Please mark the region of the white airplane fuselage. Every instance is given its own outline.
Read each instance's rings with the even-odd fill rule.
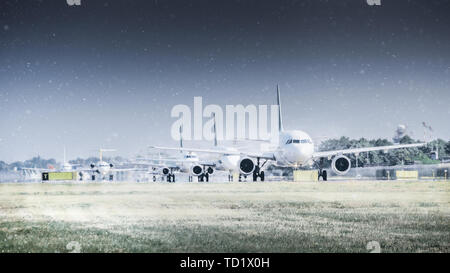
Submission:
[[[108,163],[104,161],[100,161],[98,164],[97,169],[100,173],[100,174],[104,176],[105,175],[111,170],[111,165]]]
[[[182,157],[183,161],[180,165],[180,171],[186,173],[190,172],[190,168],[194,165],[199,163],[199,160],[198,156],[194,153],[183,153]]]
[[[220,169],[232,172],[233,171],[237,171],[239,170],[238,166],[240,158],[240,156],[239,155],[231,154],[227,154],[227,152],[235,152],[238,150],[237,149],[229,147],[218,147],[219,150],[223,150],[224,154],[219,157],[217,161],[217,168]]]
[[[276,165],[283,166],[301,166],[309,164],[309,163],[313,156],[314,150],[314,144],[310,136],[306,133],[297,129],[292,131],[284,131],[280,132],[279,141],[279,145],[275,153]]]
[[[305,132],[298,130],[294,130],[290,131],[280,131],[278,147],[274,153],[275,157],[274,165],[281,166],[291,167],[294,166],[303,166],[309,164],[314,152],[314,144],[310,136]],[[239,155],[230,155],[225,153],[228,151],[237,151],[236,149],[228,147],[221,147],[220,149],[224,151],[224,154],[219,157],[218,164],[219,168],[231,171],[239,171],[239,162],[241,158]]]
[[[73,166],[70,164],[66,162],[67,163],[63,163],[62,168],[63,171],[71,171],[73,170]]]

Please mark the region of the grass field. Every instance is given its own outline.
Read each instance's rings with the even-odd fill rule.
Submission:
[[[146,183],[94,183],[52,184],[30,183],[0,184],[0,252],[68,252],[72,251],[89,252],[368,252],[367,244],[372,241],[378,242],[382,252],[450,252],[450,182],[365,182],[298,183],[290,182],[269,183],[182,183],[178,184]]]

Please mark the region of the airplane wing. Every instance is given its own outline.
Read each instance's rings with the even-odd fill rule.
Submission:
[[[106,171],[109,172],[114,172],[131,171],[145,171],[147,170],[136,168],[127,168],[121,169],[113,168]],[[99,169],[95,168],[79,168],[81,169],[76,169],[70,170],[73,172],[95,172]]]
[[[184,151],[189,152],[208,153],[227,155],[240,155],[240,152],[234,151],[229,151],[209,149],[205,149],[187,148],[181,148],[167,147],[151,146],[148,148],[154,149],[165,150]]]
[[[171,160],[169,160],[168,159],[168,163],[163,164],[159,163],[147,162],[138,162],[132,163],[132,164],[145,166],[155,168],[162,168],[166,167],[168,168],[177,169],[181,167],[172,163],[174,162],[169,162]],[[160,160],[159,158],[157,161],[160,161]],[[163,161],[165,160],[161,160],[161,161]]]
[[[45,172],[54,171],[56,170],[52,169],[38,168],[27,168],[24,167],[20,169],[22,170],[37,171]]]
[[[185,148],[180,148],[166,147],[150,146],[149,148],[155,149],[166,150],[184,151],[189,152],[204,153],[208,153],[224,155],[231,155],[246,156],[254,158],[257,158],[271,160],[275,160],[274,154],[270,153],[249,153],[236,151],[232,151],[215,149],[207,149]]]
[[[151,166],[170,167],[179,167],[177,166],[170,166],[170,163],[197,163],[200,165],[205,166],[209,166],[214,167],[217,165],[213,162],[203,161],[192,161],[184,159],[173,159],[166,158],[162,159],[147,159],[150,161],[168,162],[169,164],[152,163],[148,163],[142,162],[134,163],[132,164],[143,165]]]
[[[147,170],[136,168],[134,168],[120,169],[113,168],[107,171],[112,172],[118,172],[133,171],[147,171]]]
[[[358,154],[362,152],[379,151],[386,151],[394,149],[409,148],[420,147],[425,145],[428,143],[416,143],[414,144],[402,144],[386,146],[371,147],[355,148],[346,149],[340,150],[328,151],[320,152],[316,152],[313,154],[313,158],[319,158],[330,157],[335,155],[348,154]]]

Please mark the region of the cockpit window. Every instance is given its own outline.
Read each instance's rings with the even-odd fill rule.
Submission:
[[[287,144],[291,144],[292,143],[292,139],[290,139],[285,143]]]
[[[295,139],[294,138],[293,143],[300,143],[300,140]]]

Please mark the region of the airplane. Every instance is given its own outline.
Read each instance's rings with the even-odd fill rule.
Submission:
[[[59,169],[56,169],[52,166],[51,166],[47,168],[22,168],[27,174],[30,173],[46,172],[56,172],[58,171],[63,172],[67,172],[72,171],[75,169],[73,167],[79,165],[77,164],[71,164],[66,161],[66,148],[64,145],[63,152],[63,163]]]
[[[63,159],[62,170],[65,171],[72,171],[74,166],[78,166],[80,164],[70,164],[70,163],[66,161],[66,148],[64,145],[63,154]]]
[[[175,182],[175,172],[189,173],[189,182],[192,182],[194,176],[197,177],[199,182],[203,182],[204,181],[209,182],[209,177],[214,173],[215,163],[205,161],[201,161],[196,153],[188,151],[187,152],[181,151],[180,156],[173,158],[169,158],[147,159],[147,161],[155,161],[152,163],[147,162],[143,163],[137,163],[135,164],[145,165],[151,167],[155,169],[159,169],[160,175],[166,176],[167,182]],[[182,127],[180,125],[180,148],[183,149]],[[156,181],[156,173],[152,172],[153,176],[153,181]]]
[[[99,161],[97,164],[93,163],[90,164],[90,169],[88,168],[82,169],[78,169],[76,170],[79,171],[81,181],[83,176],[83,171],[92,172],[91,177],[92,181],[96,179],[96,174],[100,175],[101,180],[105,180],[106,177],[108,177],[108,180],[112,181],[114,178],[114,174],[112,174],[116,172],[133,171],[137,171],[140,169],[133,168],[129,168],[125,169],[121,168],[115,168],[114,165],[103,160],[103,152],[108,152],[117,151],[114,149],[106,149],[100,148],[99,151]]]
[[[215,158],[216,170],[222,170],[228,172],[228,180],[229,182],[233,181],[233,172],[239,172],[238,164],[240,159],[240,155],[233,154],[238,151],[235,147],[231,147],[220,145],[218,145],[217,136],[216,124],[215,113],[213,113],[213,120],[214,118],[213,128],[214,140],[213,145],[216,150],[223,151],[219,156]]]
[[[294,167],[309,166],[312,161],[318,169],[319,177],[326,181],[328,176],[327,171],[323,169],[323,163],[324,159],[332,160],[331,165],[332,171],[338,175],[344,175],[351,169],[351,163],[349,158],[344,155],[353,154],[358,154],[363,152],[378,151],[387,151],[393,149],[420,147],[428,143],[403,144],[375,147],[355,148],[331,151],[315,152],[313,140],[306,132],[299,130],[284,130],[282,119],[282,113],[279,87],[277,86],[278,122],[279,137],[277,147],[271,151],[265,152],[247,152],[230,149],[209,149],[181,148],[150,146],[154,149],[167,150],[175,150],[188,152],[218,154],[224,159],[229,160],[228,163],[231,163],[229,167],[234,167],[235,157],[239,157],[236,167],[244,178],[252,174],[254,182],[260,177],[261,182],[265,180],[265,173],[262,169],[267,162],[280,167]]]

